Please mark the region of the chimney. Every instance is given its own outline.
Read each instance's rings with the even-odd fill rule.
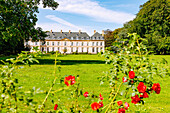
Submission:
[[[96,32],[96,30],[94,30],[94,35]]]
[[[71,32],[71,30],[69,30],[69,35]]]
[[[52,34],[52,29],[51,32]]]
[[[104,38],[104,30],[102,30],[102,35]]]
[[[61,29],[61,33],[62,35],[62,31]]]
[[[79,34],[81,34],[81,30],[79,30]]]

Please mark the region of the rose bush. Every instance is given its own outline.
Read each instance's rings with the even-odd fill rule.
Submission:
[[[157,64],[152,62],[149,58],[149,52],[147,51],[147,47],[143,44],[147,41],[144,39],[139,37],[139,35],[135,34],[129,34],[129,38],[128,40],[126,39],[118,40],[113,43],[113,46],[115,46],[120,49],[115,52],[113,52],[108,50],[107,49],[103,55],[106,59],[106,63],[110,65],[111,67],[105,74],[99,77],[101,84],[106,84],[111,87],[111,89],[109,97],[110,102],[105,108],[104,106],[105,112],[115,112],[117,111],[115,103],[117,102],[117,103],[119,107],[118,112],[124,112],[129,109],[127,109],[128,104],[123,104],[125,100],[134,104],[139,106],[144,104],[144,99],[149,98],[149,95],[152,94],[152,90],[154,90],[158,95],[160,92],[161,88],[159,83],[153,83],[152,81],[154,80],[154,76],[158,76],[163,77],[167,75],[168,74],[168,70],[165,66],[166,62],[164,58],[161,62],[161,59]]]

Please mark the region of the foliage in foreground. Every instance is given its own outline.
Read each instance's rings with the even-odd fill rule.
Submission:
[[[26,111],[43,112],[51,112],[56,110],[58,112],[87,112],[87,110],[91,110],[99,112],[119,112],[117,113],[125,112],[130,107],[129,104],[131,102],[138,106],[144,105],[144,100],[154,93],[159,94],[161,90],[161,87],[159,83],[152,83],[154,76],[159,76],[161,77],[166,76],[168,70],[163,67],[166,62],[164,59],[162,63],[157,64],[153,64],[149,59],[147,50],[142,43],[143,38],[142,40],[138,35],[134,34],[130,36],[131,41],[127,44],[115,42],[115,46],[123,48],[116,53],[112,53],[108,51],[103,55],[106,57],[106,62],[112,66],[105,75],[100,77],[101,84],[107,83],[111,90],[109,96],[109,104],[105,105],[102,101],[106,98],[103,98],[102,94],[98,95],[93,94],[88,92],[80,87],[79,75],[75,76],[71,75],[62,76],[58,73],[56,73],[57,68],[60,72],[60,67],[57,67],[57,54],[56,54],[54,70],[54,79],[49,90],[47,91],[41,91],[34,88],[30,91],[25,91],[23,92],[19,89],[23,87],[20,87],[18,82],[19,80],[15,79],[15,74],[14,76],[13,71],[19,67],[18,62],[20,62],[28,64],[29,62],[36,61],[34,58],[36,56],[33,54],[29,54],[25,53],[21,54],[15,59],[7,59],[8,63],[4,62],[5,64],[1,69],[1,84],[2,88],[0,91],[1,95],[0,104],[1,111],[10,112]],[[58,96],[55,94],[58,92],[65,92],[65,96],[69,97],[73,101],[67,105],[63,105],[61,100],[55,100],[54,96]],[[41,100],[42,104],[37,103],[32,97],[36,95],[42,94],[42,93],[46,94],[45,100]],[[51,97],[54,108],[46,109],[45,102]],[[79,98],[83,95],[84,97],[84,104],[79,103]],[[57,89],[53,89],[54,85],[58,85]],[[144,109],[140,109],[137,111],[146,110]]]

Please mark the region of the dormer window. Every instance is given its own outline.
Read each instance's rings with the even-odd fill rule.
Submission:
[[[52,35],[55,36],[55,34]]]
[[[100,37],[97,38],[100,39]]]
[[[94,37],[94,40],[96,40],[96,37]]]

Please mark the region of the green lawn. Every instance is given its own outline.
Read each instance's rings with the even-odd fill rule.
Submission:
[[[80,75],[80,83],[82,84],[79,86],[84,88],[83,91],[93,92],[94,94],[99,95],[100,93],[103,95],[104,99],[103,103],[105,104],[109,102],[107,98],[108,98],[109,90],[109,86],[105,85],[100,85],[100,83],[97,77],[102,75],[103,73],[109,69],[109,65],[105,64],[104,59],[103,57],[99,57],[98,55],[68,55],[59,57],[60,62],[58,66],[62,67],[61,68],[61,76],[63,77],[66,75]],[[51,56],[45,56],[40,59],[39,58],[40,64],[34,64],[30,66],[32,67],[26,66],[18,71],[16,73],[17,78],[19,78],[19,83],[24,86],[22,87],[25,89],[31,89],[34,87],[39,88],[43,90],[48,90],[50,87],[54,78],[54,60],[55,56]],[[147,99],[143,99],[146,101],[144,107],[140,109],[142,109],[143,112],[145,108],[149,109],[145,112],[156,113],[168,113],[170,109],[170,95],[169,93],[170,89],[169,76],[168,76],[163,79],[156,77],[156,81],[154,82],[159,82],[161,86],[161,92],[159,95],[153,94]],[[150,59],[155,59],[155,61],[160,60],[161,58],[165,58],[170,64],[170,56],[166,55],[153,55]],[[65,102],[69,101],[69,99],[64,97],[62,93],[58,93],[58,96],[56,101],[58,101],[58,97],[61,97],[60,99],[62,102],[62,98]],[[130,103],[130,107],[128,111],[130,113],[131,113],[136,109],[134,104]],[[49,108],[53,109],[54,105],[50,102],[50,98],[46,104],[47,108]],[[46,96],[42,94],[39,96],[34,97],[40,102],[42,102],[42,99]],[[55,85],[54,89],[58,89],[60,85],[56,84]],[[80,102],[83,103],[84,97],[80,98]],[[4,59],[5,58],[0,58],[0,59]]]

